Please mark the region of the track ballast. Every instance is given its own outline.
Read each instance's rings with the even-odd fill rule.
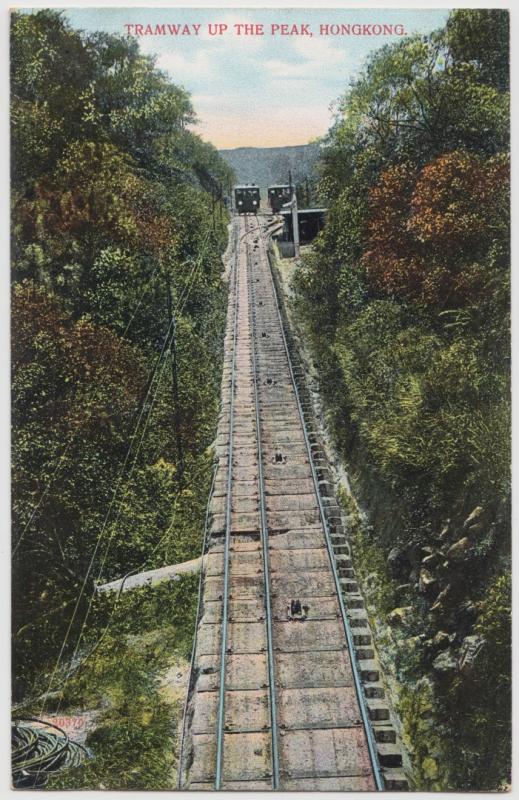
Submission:
[[[267,252],[267,217],[234,217],[234,249],[226,333],[221,415],[217,443],[218,459],[210,507],[210,521],[205,549],[202,589],[179,766],[179,789],[366,791],[398,787],[386,779],[379,758],[388,739],[375,734],[369,719],[374,717],[361,678],[354,641],[316,471]]]

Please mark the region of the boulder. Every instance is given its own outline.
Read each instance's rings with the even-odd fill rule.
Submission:
[[[478,611],[477,606],[469,599],[462,602],[459,607],[457,615],[459,619],[466,623],[467,625],[471,625],[475,622],[478,615]]]
[[[434,660],[432,666],[435,672],[441,675],[446,675],[457,671],[458,667],[458,662],[454,654],[450,648],[441,652]]]
[[[451,635],[444,631],[440,631],[437,632],[432,641],[432,645],[435,650],[444,650],[450,646],[451,642]]]
[[[437,596],[431,608],[431,612],[441,613],[445,608],[445,604],[448,597],[451,591],[451,586],[449,583]]]
[[[405,607],[399,607],[394,609],[389,613],[387,617],[387,621],[391,626],[396,627],[401,625],[408,621],[414,609],[410,606]]]
[[[465,520],[462,527],[463,531],[468,530],[474,523],[479,522],[485,513],[483,507],[477,506]]]
[[[477,634],[473,634],[465,637],[460,647],[458,663],[459,670],[464,674],[469,674],[473,669],[478,658],[486,645],[485,639]]]
[[[452,531],[451,526],[451,520],[447,519],[445,524],[440,532],[437,537],[438,541],[445,542],[450,535]]]
[[[425,568],[430,569],[435,567],[439,562],[441,555],[438,551],[436,551],[430,554],[429,554],[422,559],[422,564]]]
[[[410,567],[409,559],[405,551],[401,548],[397,547],[393,547],[389,553],[387,559],[387,563],[391,574],[393,578],[399,578],[406,577],[409,571]]]
[[[467,536],[473,537],[477,537],[487,529],[487,523],[483,520],[484,521],[477,522],[469,526],[466,532]]]
[[[410,565],[415,566],[419,565],[423,556],[425,555],[423,545],[419,542],[415,541],[408,544],[405,552],[410,563]]]
[[[423,568],[420,570],[419,583],[419,591],[423,594],[429,594],[435,590],[437,584],[437,580],[431,573],[428,569]]]
[[[454,543],[448,550],[446,555],[448,560],[457,562],[465,560],[470,549],[470,543],[469,538],[465,536]]]

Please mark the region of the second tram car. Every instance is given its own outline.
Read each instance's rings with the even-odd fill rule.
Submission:
[[[260,191],[259,187],[253,184],[246,184],[234,187],[235,205],[235,210],[240,214],[252,213],[255,214],[258,212],[260,205]]]
[[[282,206],[290,201],[291,189],[290,185],[273,185],[268,187],[268,201],[271,208],[274,213],[278,213],[281,209]]]

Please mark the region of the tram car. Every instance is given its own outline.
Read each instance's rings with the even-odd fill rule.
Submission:
[[[273,212],[274,213],[278,213],[281,209],[282,206],[290,201],[291,187],[288,185],[273,185],[268,187],[268,202]]]
[[[251,213],[255,214],[258,212],[260,205],[260,190],[258,186],[253,184],[247,184],[234,187],[235,209],[239,214],[244,214]]]

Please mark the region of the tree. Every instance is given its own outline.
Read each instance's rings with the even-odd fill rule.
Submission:
[[[435,159],[417,174],[404,165],[393,167],[382,174],[380,183],[371,190],[370,215],[367,227],[366,248],[362,261],[371,283],[376,289],[385,293],[436,305],[450,307],[474,303],[484,293],[490,274],[488,254],[498,240],[507,240],[508,186],[508,159],[504,156],[485,159],[478,155],[455,151]]]
[[[446,28],[446,39],[454,64],[471,63],[476,66],[478,79],[491,85],[504,92],[509,90],[509,12],[504,9],[455,9],[449,16]]]

